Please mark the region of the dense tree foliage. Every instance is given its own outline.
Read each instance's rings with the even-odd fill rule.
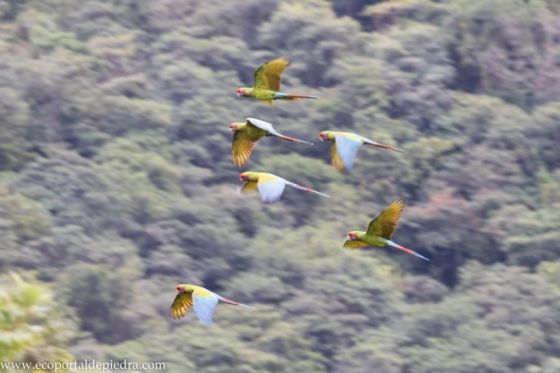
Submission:
[[[0,293],[0,329],[1,333],[0,344],[0,362],[12,362],[31,363],[48,361],[62,363],[67,361],[72,357],[64,347],[64,343],[73,335],[72,324],[66,321],[62,309],[54,300],[51,290],[41,285],[24,280],[17,274],[4,275],[0,278],[2,289]],[[0,371],[5,371],[3,366]]]
[[[0,0],[0,271],[23,274],[0,281],[0,359],[58,360],[76,359],[166,361],[170,372],[550,372],[560,371],[560,6],[554,0],[390,0],[131,1],[127,0]],[[351,174],[339,175],[328,163],[328,145],[302,146],[266,139],[258,144],[247,168],[272,172],[333,195],[327,200],[288,189],[281,204],[263,205],[256,197],[236,193],[239,171],[231,163],[228,124],[250,116],[273,122],[280,131],[313,140],[321,130],[349,130],[404,149],[403,154],[363,149]],[[346,251],[341,248],[346,231],[363,228],[375,213],[397,197],[407,204],[395,240],[433,259],[430,264],[390,250]],[[267,104],[235,98],[234,88],[250,84],[254,67],[276,55],[293,60],[282,81],[291,91],[320,95],[317,101]],[[167,312],[178,282],[197,283],[256,308],[218,307],[213,328],[205,328],[192,318],[173,322]]]

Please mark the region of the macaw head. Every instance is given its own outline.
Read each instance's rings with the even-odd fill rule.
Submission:
[[[248,171],[240,174],[240,181],[244,182],[251,181],[255,182],[258,181],[258,177],[257,173]]]
[[[236,95],[239,97],[243,97],[250,96],[250,89],[252,88],[242,87],[236,89]]]
[[[175,286],[178,293],[191,292],[192,290],[191,286],[184,284],[179,284]]]
[[[322,131],[319,135],[319,139],[324,142],[331,141],[333,136],[331,132],[329,131]]]
[[[351,231],[347,233],[347,239],[353,241],[353,240],[357,240],[358,238],[358,232],[354,231]]]
[[[228,127],[231,132],[234,133],[238,130],[243,126],[245,125],[245,123],[237,122],[232,122],[234,123],[230,123]]]

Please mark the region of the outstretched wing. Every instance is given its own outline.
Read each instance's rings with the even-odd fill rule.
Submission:
[[[369,246],[368,244],[360,240],[346,240],[343,246],[345,248],[349,249],[353,249],[364,248]]]
[[[255,143],[247,134],[245,131],[236,131],[233,136],[232,146],[231,153],[232,159],[235,165],[239,167],[243,166],[249,158],[253,150]]]
[[[184,316],[191,309],[193,305],[193,301],[191,293],[182,292],[177,294],[170,308],[170,313],[172,318],[178,319]]]
[[[253,118],[246,118],[248,124],[265,131],[272,134],[278,134],[271,123],[259,119]]]
[[[254,88],[265,89],[276,91],[280,91],[280,77],[283,71],[289,63],[288,59],[282,58],[276,58],[265,63],[255,70],[254,75]]]
[[[367,230],[367,235],[373,235],[382,237],[386,239],[391,239],[397,224],[400,215],[404,208],[404,203],[400,200],[395,200],[385,209],[374,218],[370,223]]]
[[[248,124],[252,126],[262,130],[268,133],[268,134],[276,136],[287,141],[299,143],[305,143],[311,145],[314,143],[292,137],[284,135],[275,130],[275,129],[271,123],[254,118],[246,118]]]
[[[349,171],[352,169],[354,160],[362,143],[357,139],[353,139],[346,137],[342,135],[336,135],[334,145],[335,149],[331,149],[331,161],[333,165],[340,171],[345,169]],[[340,166],[340,162],[343,166],[341,170]]]
[[[285,188],[286,183],[283,179],[273,175],[261,175],[257,184],[257,188],[259,192],[262,201],[265,202],[269,202],[269,203],[278,201],[281,197]]]
[[[336,148],[337,146],[335,142],[333,142],[330,148],[330,153],[331,163],[335,169],[339,171],[340,172],[344,172],[345,168],[344,164],[339,156]]]
[[[215,310],[216,306],[219,301],[219,296],[205,289],[196,289],[193,293],[193,306],[195,314],[202,324],[207,325],[212,324],[212,316]]]
[[[241,187],[240,186],[239,192],[244,192],[244,193],[256,191],[257,189],[257,182],[249,181],[245,181]]]

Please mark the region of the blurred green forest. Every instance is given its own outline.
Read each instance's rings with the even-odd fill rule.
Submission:
[[[560,371],[560,3],[556,0],[304,0],[0,0],[0,279],[0,360],[31,361],[86,359],[167,362],[168,372],[233,372],[440,373],[507,372],[551,373]],[[228,124],[249,116],[272,122],[280,132],[314,141],[321,130],[349,130],[404,149],[402,154],[363,148],[352,173],[340,176],[328,163],[328,145],[302,146],[266,139],[257,145],[247,169],[268,171],[331,194],[329,200],[287,189],[282,202],[264,206],[255,195],[237,195],[238,172],[231,162]],[[398,197],[408,203],[394,240],[433,259],[428,263],[387,249],[348,251],[341,248],[347,230],[362,229],[379,210]],[[252,70],[267,59],[283,55],[293,62],[283,76],[284,90],[321,96],[315,101],[275,103],[273,107],[235,97],[235,88],[252,83]],[[174,322],[167,313],[178,283],[196,283],[256,308],[249,310],[219,305],[212,328],[204,328],[192,316]]]

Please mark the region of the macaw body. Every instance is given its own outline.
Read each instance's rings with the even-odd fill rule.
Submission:
[[[268,136],[273,136],[290,142],[303,143],[313,145],[313,143],[303,140],[281,134],[275,130],[272,124],[255,118],[246,118],[246,122],[237,122],[229,124],[229,129],[234,133],[232,145],[232,159],[235,165],[239,167],[245,164],[251,155],[255,143],[263,137]]]
[[[377,215],[370,223],[367,231],[350,231],[347,235],[347,240],[343,246],[349,249],[354,249],[370,247],[391,247],[412,255],[416,256],[429,262],[429,259],[414,251],[399,245],[392,241],[391,238],[394,232],[400,216],[404,208],[404,203],[400,200],[396,200],[390,204],[387,208]]]
[[[251,97],[271,104],[273,100],[293,100],[305,98],[313,99],[317,98],[314,96],[290,94],[280,92],[280,76],[289,63],[288,59],[282,58],[276,58],[265,63],[255,70],[254,75],[254,86],[238,88],[236,91],[237,97]]]
[[[240,189],[241,192],[247,192],[258,191],[262,201],[266,203],[277,202],[281,197],[286,185],[293,187],[293,188],[317,194],[321,196],[329,198],[330,196],[312,189],[289,181],[273,174],[268,173],[248,171],[240,174],[240,180],[244,183]]]
[[[320,140],[326,142],[331,142],[330,155],[332,165],[340,172],[349,171],[352,169],[354,160],[359,150],[362,145],[369,145],[384,149],[402,152],[400,149],[384,144],[372,140],[357,134],[349,132],[333,131],[322,131],[319,136]]]
[[[289,94],[281,92],[268,89],[260,89],[252,87],[242,87],[238,88],[236,92],[239,97],[252,97],[258,100],[267,102],[267,103],[271,104],[273,100],[287,100],[291,101],[299,99],[316,99],[316,96],[305,95]]]
[[[217,305],[220,301],[228,304],[250,308],[252,307],[234,301],[220,296],[203,287],[189,284],[180,284],[176,286],[177,294],[170,308],[170,313],[173,319],[178,319],[186,315],[186,314],[192,307],[196,315],[200,322],[205,325],[209,325],[212,324],[212,316]]]

